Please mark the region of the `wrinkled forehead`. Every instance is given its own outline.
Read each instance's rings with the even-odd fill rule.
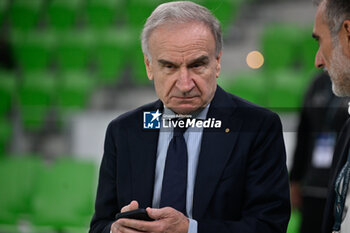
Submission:
[[[199,35],[204,32],[209,36],[210,33],[213,38],[214,38],[214,36],[209,26],[204,23],[199,21],[192,20],[190,21],[183,21],[185,22],[179,21],[169,21],[162,24],[156,26],[151,32],[149,36],[149,40],[155,34],[157,34],[157,38],[160,34],[167,33],[171,34],[175,36],[180,32],[185,36],[191,32],[193,32]]]
[[[176,47],[180,49],[183,47],[189,47],[202,44],[210,49],[215,49],[215,40],[213,35],[210,30],[205,24],[201,23],[193,22],[188,23],[177,23],[167,24],[157,27],[152,33],[149,40],[149,44],[150,48],[155,47],[159,48]]]

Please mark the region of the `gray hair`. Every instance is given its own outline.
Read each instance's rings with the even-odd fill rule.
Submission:
[[[321,4],[325,4],[325,13],[326,17],[325,19],[328,24],[330,32],[333,38],[336,37],[340,30],[344,21],[348,19],[350,19],[350,1],[348,0],[317,0],[316,3],[317,5]]]
[[[142,51],[150,61],[151,57],[149,52],[148,43],[149,38],[152,32],[156,27],[170,23],[185,23],[195,21],[204,23],[211,31],[214,37],[216,45],[216,56],[218,56],[222,49],[223,45],[222,35],[221,28],[219,21],[211,13],[208,9],[202,6],[192,2],[188,1],[179,1],[175,2],[170,2],[159,5],[152,13],[148,18],[146,22],[142,31],[141,38]]]

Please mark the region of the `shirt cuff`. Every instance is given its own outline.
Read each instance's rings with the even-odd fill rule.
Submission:
[[[197,233],[197,228],[198,224],[196,220],[192,219],[189,219],[189,224],[188,233]]]

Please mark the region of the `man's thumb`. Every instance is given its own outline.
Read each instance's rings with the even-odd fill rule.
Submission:
[[[131,201],[129,205],[125,206],[121,209],[121,212],[125,212],[133,210],[138,209],[139,204],[138,203],[137,201]]]
[[[147,207],[149,208],[146,209],[148,215],[149,215],[150,218],[155,219],[161,219],[163,217],[164,213],[162,212],[165,212],[160,209],[152,208]]]
[[[139,208],[139,206],[138,202],[134,200],[135,201],[132,201],[129,205],[129,210],[134,210]]]

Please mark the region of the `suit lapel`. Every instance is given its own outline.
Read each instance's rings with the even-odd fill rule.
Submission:
[[[214,194],[215,188],[221,176],[222,172],[232,153],[232,151],[238,136],[238,132],[242,124],[242,120],[234,117],[234,113],[237,107],[232,103],[233,101],[228,99],[225,92],[218,87],[218,89],[212,102],[209,110],[207,118],[214,118],[222,121],[222,127],[219,129],[205,129],[203,133],[196,178],[195,188],[194,189],[193,212],[193,216],[195,219],[199,219],[203,216],[213,194]]]
[[[152,206],[154,183],[155,170],[157,147],[158,140],[159,134],[159,130],[151,130],[143,129],[142,122],[143,124],[143,111],[140,111],[138,116],[136,133],[134,132],[130,133],[130,138],[129,142],[131,167],[132,181],[132,199],[138,201],[140,208],[144,208]],[[161,112],[163,108],[161,102],[159,100],[149,108],[143,110],[146,111],[155,111],[160,108]]]

